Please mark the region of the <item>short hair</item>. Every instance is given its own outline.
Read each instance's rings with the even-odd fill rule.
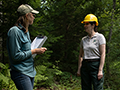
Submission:
[[[96,26],[96,22],[95,21],[93,22],[88,22],[92,25],[95,24],[94,31],[97,32],[97,30],[98,26]]]

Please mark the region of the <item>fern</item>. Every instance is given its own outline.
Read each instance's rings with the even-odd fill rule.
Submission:
[[[1,73],[0,74],[0,81],[3,81],[4,83],[9,84],[9,78],[5,76]]]
[[[62,72],[56,68],[56,66],[48,62],[49,63],[44,63],[44,65],[42,64],[43,65],[39,65],[35,67],[37,72],[37,75],[35,77],[35,85],[34,83],[35,87],[36,89],[36,87],[39,88],[43,86],[46,87],[50,86],[55,82],[56,76],[60,75]]]
[[[8,69],[7,68],[4,64],[0,62],[0,68],[4,69]]]
[[[0,63],[0,89],[3,90],[1,89],[10,90],[17,90],[15,85],[13,81],[11,80],[10,76],[10,72],[8,68],[10,66],[8,64],[4,65],[3,63]]]
[[[6,84],[9,84],[9,78],[7,77],[8,73],[8,71],[7,66],[2,63],[0,63],[0,69],[1,67],[0,74],[0,81],[2,81]]]

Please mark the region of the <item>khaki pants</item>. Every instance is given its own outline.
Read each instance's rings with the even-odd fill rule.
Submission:
[[[82,90],[103,90],[103,87],[104,77],[100,80],[98,80],[98,76],[97,78],[98,72],[100,61],[84,61],[83,59],[81,70],[81,76]]]

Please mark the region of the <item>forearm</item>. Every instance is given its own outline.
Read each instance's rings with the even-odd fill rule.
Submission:
[[[102,71],[104,66],[105,60],[105,53],[106,55],[105,51],[106,53],[105,47],[106,49],[106,45],[105,44],[101,45],[100,46],[100,56],[101,54],[100,59],[99,71]]]
[[[82,65],[83,58],[81,57],[79,57],[78,64],[78,69],[79,71]]]
[[[31,50],[32,54],[40,54],[44,53],[47,49],[48,48],[43,47],[34,49]]]
[[[80,48],[80,51],[78,63],[78,69],[79,71],[82,65],[83,57],[83,50],[84,49]]]
[[[99,71],[102,71],[104,66],[105,60],[105,54],[102,54],[100,60]]]
[[[28,58],[32,56],[30,55],[32,55],[31,50],[27,51],[21,51],[17,52],[19,51],[15,52],[10,50],[9,53],[9,54],[11,58],[14,62],[18,62],[19,60],[19,62]]]
[[[33,49],[31,50],[32,54],[36,54],[36,49]]]

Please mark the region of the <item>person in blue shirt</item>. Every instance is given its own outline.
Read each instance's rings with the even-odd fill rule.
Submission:
[[[34,82],[34,78],[36,74],[36,72],[34,66],[34,61],[32,55],[35,54],[40,54],[44,53],[47,49],[43,47],[42,48],[38,48],[34,49],[31,50],[31,42],[28,27],[33,24],[34,18],[35,20],[34,14],[38,14],[39,12],[33,9],[30,5],[26,4],[23,4],[19,6],[17,10],[19,16],[17,21],[15,25],[16,26],[11,27],[8,32],[7,35],[7,46],[10,62],[10,70],[11,78],[14,82],[18,90],[33,90]]]

